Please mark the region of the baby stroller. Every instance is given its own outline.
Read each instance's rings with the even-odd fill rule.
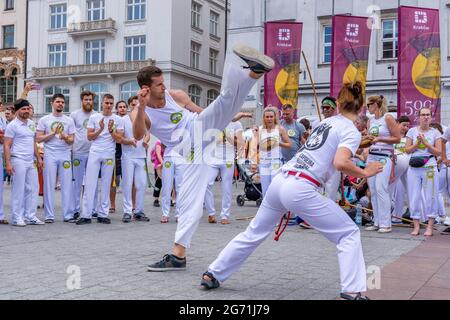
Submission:
[[[256,201],[258,208],[262,202],[262,189],[260,181],[259,172],[252,173],[251,168],[251,161],[249,160],[238,161],[237,165],[238,165],[241,173],[241,177],[243,178],[245,184],[244,189],[244,195],[237,195],[236,201],[238,206],[244,206],[246,201]]]

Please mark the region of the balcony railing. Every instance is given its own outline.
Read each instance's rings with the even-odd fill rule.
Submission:
[[[103,33],[114,34],[117,32],[116,25],[116,21],[110,18],[105,20],[89,21],[82,22],[78,23],[73,23],[69,24],[68,30],[68,34],[72,36],[78,36],[92,34],[99,34]]]
[[[101,64],[99,64],[67,65],[69,66],[59,67],[32,68],[32,78],[40,78],[63,77],[65,76],[70,77],[99,74],[108,74],[112,75],[117,74],[137,72],[142,68],[151,65],[155,65],[155,60],[149,59],[150,60],[119,62],[112,62]]]

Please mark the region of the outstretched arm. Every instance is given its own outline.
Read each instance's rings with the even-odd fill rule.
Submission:
[[[181,90],[169,90],[169,93],[175,101],[176,103],[190,111],[196,113],[201,113],[204,109],[195,104],[190,98],[188,94],[185,92]]]
[[[131,119],[133,123],[133,132],[134,138],[138,141],[142,139],[150,128],[151,124],[150,120],[145,112],[145,108],[149,103],[150,99],[150,95],[148,87],[143,87],[138,93],[139,102],[139,106],[133,110],[131,115]]]

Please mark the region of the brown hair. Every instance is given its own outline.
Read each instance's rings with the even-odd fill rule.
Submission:
[[[82,91],[80,95],[80,99],[83,100],[84,97],[87,96],[92,96],[92,99],[94,99],[96,95],[96,94],[88,90],[84,90],[86,91]]]
[[[437,123],[431,123],[430,126],[431,127],[436,129],[442,134],[444,133],[441,124]]]
[[[274,115],[274,123],[276,127],[279,123],[278,116],[279,116],[279,112],[277,108],[272,106],[273,105],[270,105],[266,107],[263,112],[263,118],[262,123],[263,121],[263,126],[265,129],[266,125],[264,121],[264,114],[267,112],[272,112]]]
[[[102,101],[104,101],[106,99],[110,99],[114,100],[114,99],[113,95],[112,95],[108,93],[107,93],[102,97]]]
[[[147,66],[149,67],[145,67],[140,70],[137,76],[137,81],[140,88],[144,85],[150,86],[152,83],[152,78],[161,76],[163,74],[161,69],[157,67],[153,66]]]
[[[387,99],[382,95],[373,95],[375,96],[370,96],[368,99],[368,105],[371,104],[376,103],[380,109],[382,115],[386,114],[388,111],[387,103]]]
[[[134,100],[138,100],[139,99],[138,96],[133,96],[129,98],[128,101],[128,105],[130,105]]]
[[[338,95],[337,102],[338,100],[340,111],[344,110],[351,113],[355,114],[359,113],[362,107],[364,102],[363,96],[362,81],[358,81],[353,83],[344,84]]]

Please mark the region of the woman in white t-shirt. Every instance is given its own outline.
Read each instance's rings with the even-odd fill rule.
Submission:
[[[261,181],[262,192],[264,196],[275,174],[282,164],[282,159],[281,148],[291,148],[291,141],[285,129],[279,124],[278,115],[278,110],[273,107],[268,107],[264,110],[263,117],[263,125],[259,127],[255,135],[259,151],[259,169]]]
[[[354,177],[367,178],[383,171],[383,165],[378,162],[369,163],[365,169],[358,168],[352,161],[352,157],[358,149],[361,141],[361,135],[353,124],[363,106],[362,85],[360,81],[353,85],[346,85],[338,95],[338,108],[340,114],[323,120],[314,130],[307,141],[293,159],[283,166],[281,171],[274,178],[255,217],[245,231],[234,238],[223,250],[203,275],[201,285],[208,289],[218,288],[220,284],[237,271],[254,250],[272,233],[274,228],[286,212],[295,212],[303,219],[308,221],[312,227],[336,245],[341,276],[341,298],[352,300],[368,300],[360,293],[366,291],[366,271],[361,242],[359,229],[344,210],[333,201],[320,193],[320,188],[328,177],[337,170]]]
[[[410,207],[411,217],[414,222],[414,229],[410,235],[419,235],[420,231],[420,224],[422,205],[422,191],[425,198],[425,214],[428,219],[428,225],[424,236],[433,236],[433,226],[435,218],[437,217],[439,184],[436,157],[441,155],[441,135],[438,130],[430,127],[432,119],[432,112],[430,108],[422,108],[419,112],[419,125],[409,130],[406,137],[406,145],[405,149],[408,154],[411,154],[410,165],[407,175],[408,188],[408,197],[410,201]]]
[[[369,231],[377,231],[380,233],[387,233],[392,231],[391,224],[391,204],[389,190],[389,185],[393,172],[394,144],[400,142],[400,129],[393,116],[388,113],[386,97],[381,96],[370,96],[367,104],[370,115],[371,113],[375,117],[369,120],[369,134],[374,138],[369,150],[368,163],[376,161],[384,164],[384,168],[382,173],[368,179],[368,183],[371,194],[371,199],[373,207],[374,219],[374,225],[366,228]]]

